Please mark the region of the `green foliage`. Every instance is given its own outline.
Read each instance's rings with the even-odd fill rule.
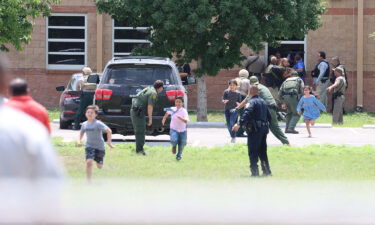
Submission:
[[[141,53],[146,54],[164,56],[175,56],[181,62],[202,59],[202,64],[195,72],[200,76],[205,74],[216,75],[219,70],[224,68],[228,69],[240,64],[243,57],[240,51],[241,46],[245,44],[255,51],[263,49],[262,43],[267,42],[272,46],[278,45],[276,39],[296,37],[303,38],[308,31],[317,29],[320,25],[320,15],[325,11],[325,2],[321,0],[250,0],[152,0],[95,0],[99,12],[109,14],[117,20],[126,21],[132,27],[148,25],[152,30],[149,40],[154,44],[150,49],[142,50]]]
[[[48,16],[51,8],[51,5],[60,1],[61,0],[4,0],[0,2],[0,51],[8,51],[7,44],[11,44],[18,50],[22,50],[24,44],[28,44],[31,39],[31,35],[33,27],[31,20],[40,16]]]
[[[184,150],[182,161],[177,162],[169,147],[147,147],[147,157],[135,155],[134,143],[131,144],[117,144],[115,149],[107,149],[102,170],[94,168],[94,179],[99,178],[173,179],[203,179],[207,180],[248,179],[249,175],[249,162],[247,150],[247,146],[243,144],[230,145],[210,148],[187,146]],[[272,179],[325,180],[373,180],[375,176],[375,150],[374,146],[353,147],[329,145],[312,145],[304,147],[272,146],[268,148],[268,155],[273,175]],[[85,155],[84,147],[75,147],[73,143],[65,143],[58,139],[54,139],[54,144],[61,158],[69,176],[75,178],[85,178]]]

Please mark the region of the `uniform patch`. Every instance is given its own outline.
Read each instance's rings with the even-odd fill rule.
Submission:
[[[156,99],[157,95],[156,97],[156,94],[153,94],[152,97],[154,99]]]

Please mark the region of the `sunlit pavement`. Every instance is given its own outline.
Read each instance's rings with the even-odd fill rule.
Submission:
[[[341,145],[360,146],[369,144],[371,145],[375,145],[375,137],[374,139],[375,129],[351,128],[312,128],[312,138],[308,138],[306,129],[301,127],[296,129],[301,133],[297,134],[286,134],[292,146],[302,146],[316,144],[328,144]],[[227,129],[223,128],[188,128],[188,145],[195,146],[205,146],[209,147],[218,146],[222,146],[230,143],[230,138]],[[77,140],[80,131],[70,130],[61,130],[57,123],[51,123],[52,129],[52,137],[60,137],[64,139],[64,141],[73,141]],[[159,136],[146,136],[146,145],[153,146],[158,145],[169,146],[169,135],[161,135]],[[134,136],[124,136],[117,134],[113,136],[113,143],[133,143],[135,138]],[[270,133],[267,140],[269,145],[281,145],[280,141],[275,138],[272,133]],[[237,138],[237,143],[246,143],[246,138]]]

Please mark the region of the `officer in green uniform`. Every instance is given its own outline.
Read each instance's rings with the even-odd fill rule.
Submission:
[[[154,81],[153,87],[148,87],[139,92],[136,97],[132,99],[132,106],[130,112],[132,123],[134,130],[136,141],[136,153],[138,154],[147,155],[144,151],[143,147],[145,143],[146,119],[146,111],[147,109],[148,121],[147,126],[152,126],[152,117],[153,107],[157,100],[158,93],[162,92],[164,83],[160,80]]]
[[[259,97],[265,101],[268,107],[268,109],[271,115],[271,120],[269,126],[269,127],[271,131],[274,135],[277,138],[284,144],[289,145],[289,142],[287,138],[280,128],[278,122],[276,112],[277,106],[276,102],[269,89],[265,86],[259,83],[259,79],[255,76],[251,76],[250,79],[250,83],[251,85],[255,85],[258,87],[259,91]],[[239,109],[245,106],[247,102],[251,101],[250,100],[249,95],[242,103],[235,108]]]
[[[287,110],[286,119],[286,126],[285,133],[299,134],[299,132],[295,130],[295,128],[300,118],[300,116],[297,111],[297,107],[299,100],[303,94],[304,83],[302,79],[298,75],[297,71],[293,71],[286,74],[287,79],[282,83],[279,92],[279,98],[283,103],[282,108]]]

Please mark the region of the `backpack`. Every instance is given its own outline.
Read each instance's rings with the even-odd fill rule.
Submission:
[[[97,86],[97,84],[95,83],[89,83],[87,82],[88,76],[83,76],[82,92],[83,91],[95,91]]]
[[[298,77],[291,77],[287,79],[286,79],[283,84],[283,92],[287,94],[298,94],[298,92],[300,85],[300,78]]]

